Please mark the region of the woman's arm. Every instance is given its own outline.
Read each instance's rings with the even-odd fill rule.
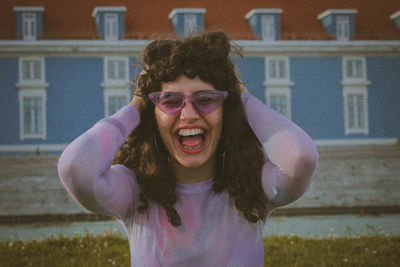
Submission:
[[[114,216],[120,219],[124,217],[133,203],[133,198],[135,189],[134,176],[133,172],[129,169],[121,165],[111,165],[115,155],[130,133],[139,123],[140,119],[138,111],[131,106],[126,106],[113,115],[98,122],[93,127],[73,141],[64,151],[60,157],[58,164],[58,171],[62,182],[67,190],[76,201],[86,208],[94,212],[101,214]]]
[[[282,115],[267,106],[253,96],[245,92],[242,95],[242,101],[245,107],[249,124],[263,146],[267,156],[267,161],[264,166],[262,172],[262,183],[264,191],[274,206],[282,206],[294,201],[302,195],[307,189],[311,181],[312,176],[317,166],[318,160],[318,155],[316,147],[314,143],[308,135],[299,127]]]

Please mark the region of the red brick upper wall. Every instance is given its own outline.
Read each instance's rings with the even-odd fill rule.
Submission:
[[[18,39],[16,34],[15,17],[13,9],[16,6],[42,6],[46,9],[43,14],[44,24],[44,33],[41,39],[99,39],[92,13],[96,6],[124,6],[128,9],[125,14],[125,39],[150,39],[155,33],[164,36],[175,36],[173,25],[167,15],[175,8],[205,8],[204,20],[206,30],[223,30],[233,39],[249,40],[258,39],[253,33],[245,17],[246,13],[255,8],[282,8],[280,40],[330,40],[334,38],[328,34],[317,17],[321,13],[329,9],[358,9],[355,18],[355,40],[400,40],[400,31],[389,17],[394,13],[400,10],[400,1],[394,0],[257,0],[105,0],[2,0],[0,11],[0,39]]]

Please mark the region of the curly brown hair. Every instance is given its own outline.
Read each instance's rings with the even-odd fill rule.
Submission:
[[[117,154],[114,163],[122,164],[134,171],[140,189],[138,211],[143,212],[147,211],[150,202],[158,204],[164,208],[171,224],[177,226],[182,224],[181,219],[174,206],[177,200],[176,187],[173,170],[170,165],[169,154],[162,141],[158,130],[154,112],[155,106],[148,98],[148,94],[155,91],[161,91],[162,83],[174,81],[183,74],[188,78],[198,77],[203,81],[211,84],[218,90],[228,90],[229,94],[223,105],[223,128],[220,140],[216,152],[216,160],[215,175],[213,181],[213,191],[217,193],[227,190],[234,205],[248,221],[253,223],[266,218],[268,200],[263,191],[261,181],[261,172],[265,159],[261,146],[248,123],[241,100],[241,82],[236,74],[233,64],[229,56],[234,49],[238,53],[237,47],[231,45],[227,36],[222,32],[210,32],[197,36],[191,36],[183,40],[157,40],[150,43],[145,49],[143,57],[147,72],[138,77],[138,86],[141,90],[145,104],[144,108],[141,114],[141,122],[132,132],[125,143]]]

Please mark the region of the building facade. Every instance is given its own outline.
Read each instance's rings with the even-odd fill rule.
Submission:
[[[242,50],[245,57],[233,57],[237,70],[251,93],[305,129],[319,145],[395,144],[400,134],[400,2],[387,0],[377,1],[308,1],[304,0],[250,1],[154,1],[109,0],[105,1],[66,1],[6,0],[0,12],[0,122],[3,126],[0,132],[0,153],[59,152],[70,142],[100,119],[113,113],[131,100],[133,90],[130,83],[141,69],[141,54],[147,43],[157,37],[180,38],[194,32],[224,30]]]

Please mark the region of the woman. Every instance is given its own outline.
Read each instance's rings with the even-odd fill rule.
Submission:
[[[58,168],[62,182],[75,200],[93,212],[116,217],[126,229],[130,245],[132,266],[263,266],[262,231],[268,215],[276,207],[290,203],[302,195],[308,187],[318,159],[316,148],[309,136],[297,126],[250,95],[242,85],[229,58],[232,48],[226,34],[219,32],[213,32],[181,41],[161,40],[150,43],[146,48],[144,54],[145,69],[138,78],[138,89],[130,104],[111,116],[102,120],[68,146],[60,157]]]

